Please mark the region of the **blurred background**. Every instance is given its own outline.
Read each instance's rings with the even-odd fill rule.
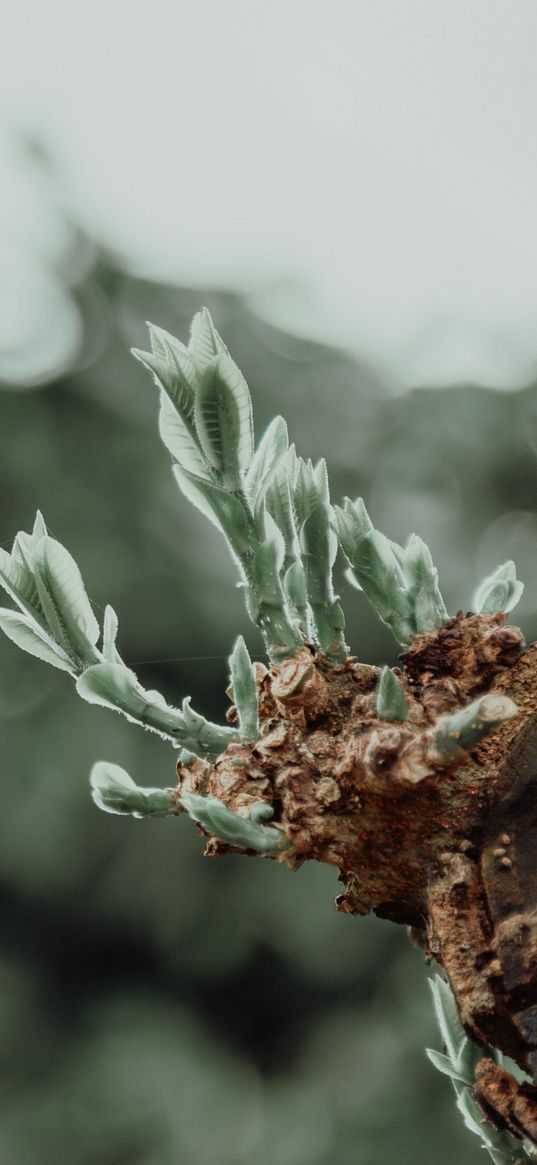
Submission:
[[[145,686],[157,687],[173,702],[187,694],[210,719],[224,717],[228,654],[239,631],[260,660],[263,646],[246,618],[233,567],[215,530],[179,495],[156,427],[157,395],[128,348],[145,345],[148,318],[186,339],[191,315],[205,303],[251,386],[258,437],[275,412],[284,413],[301,455],[328,458],[333,500],[363,494],[376,525],[400,542],[414,529],[430,544],[450,611],[468,607],[477,581],[498,564],[513,557],[527,590],[516,614],[528,639],[537,637],[537,243],[536,8],[529,2],[411,0],[318,2],[198,1],[22,5],[4,6],[0,150],[0,543],[7,547],[40,506],[52,531],[78,560],[97,613],[110,601],[120,615],[120,649]],[[78,701],[67,679],[0,640],[1,816],[0,1060],[2,1077],[0,1156],[8,1165],[330,1165],[471,1165],[482,1151],[460,1125],[448,1083],[425,1059],[424,1045],[437,1043],[422,957],[392,924],[337,914],[335,872],[312,865],[292,874],[271,862],[230,857],[210,863],[189,820],[130,821],[99,814],[89,798],[88,772],[96,758],[117,762],[140,783],[168,785],[174,778],[174,751],[116,716]],[[366,662],[396,663],[397,647],[338,573],[352,650]]]

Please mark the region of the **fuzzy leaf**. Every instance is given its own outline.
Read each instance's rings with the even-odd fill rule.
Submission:
[[[404,644],[409,642],[413,633],[412,612],[408,596],[403,587],[400,569],[388,539],[377,530],[373,530],[361,538],[356,550],[351,546],[347,547],[342,543],[349,560],[354,574],[380,618],[388,625],[399,642]],[[348,552],[349,548],[353,557]]]
[[[254,556],[252,569],[259,599],[271,605],[280,606],[283,601],[283,596],[280,579],[280,573],[282,569],[285,555],[285,545],[283,536],[269,513],[265,513],[265,520],[266,537],[259,546]]]
[[[414,606],[416,632],[424,631],[429,632],[442,625],[447,617],[447,611],[438,587],[438,573],[433,563],[429,549],[420,537],[412,533],[403,552],[402,558],[404,579]]]
[[[304,610],[307,604],[306,585],[303,565],[301,561],[297,559],[291,563],[284,575],[283,582],[284,589],[291,603],[300,611]]]
[[[465,1125],[468,1129],[479,1137],[487,1149],[493,1148],[494,1144],[493,1140],[484,1124],[485,1118],[474,1099],[473,1098],[471,1091],[468,1087],[464,1087],[458,1095],[456,1099],[456,1104],[463,1117]]]
[[[122,664],[104,662],[87,668],[77,680],[77,690],[80,696],[88,702],[109,708],[122,713],[132,722],[140,724],[168,739],[175,741],[185,732],[184,719],[180,711],[168,705],[159,693],[144,690],[133,671]]]
[[[289,459],[287,456],[284,462],[268,489],[265,498],[266,509],[274,519],[284,538],[288,558],[294,558],[298,553],[298,542],[293,505],[291,495],[291,483]]]
[[[249,467],[254,452],[252,409],[249,390],[244,377],[229,355],[219,353],[205,369],[195,399],[195,412],[196,428],[204,454],[213,468],[223,476],[224,483],[229,489],[241,484],[240,473]]]
[[[299,534],[304,523],[315,508],[318,502],[318,492],[311,459],[305,460],[297,457],[297,468],[293,494],[293,501],[296,523]]]
[[[93,800],[98,807],[105,812],[122,815],[130,815],[136,818],[166,816],[174,812],[174,800],[171,791],[157,788],[138,787],[127,772],[119,766],[110,762],[97,762],[92,768],[90,779]]]
[[[434,743],[441,762],[448,764],[459,757],[461,753],[474,747],[498,725],[516,714],[518,709],[514,701],[508,697],[498,694],[490,693],[473,701],[465,707],[451,714],[444,715],[437,720],[434,731]]]
[[[79,569],[71,555],[59,542],[47,535],[41,538],[33,552],[33,561],[39,589],[39,579],[43,583],[54,607],[60,626],[60,643],[66,639],[72,653],[86,661],[92,661],[97,657],[94,648],[100,634],[100,628],[86,593]],[[56,620],[50,628],[56,631]],[[39,592],[43,603],[43,591]]]
[[[437,1070],[443,1074],[448,1076],[452,1079],[466,1086],[471,1082],[457,1070],[452,1063],[449,1057],[433,1049],[427,1048],[426,1055]]]
[[[434,979],[430,979],[429,983],[433,998],[434,1009],[442,1040],[447,1050],[448,1056],[452,1062],[456,1062],[459,1052],[466,1037],[460,1021],[454,997],[450,987],[439,975],[435,975]]]
[[[335,510],[338,529],[340,533],[343,548],[347,545],[357,545],[363,537],[374,529],[362,498],[358,498],[354,503],[347,497],[344,501],[343,509],[336,505]]]
[[[248,471],[245,486],[248,495],[254,508],[259,500],[264,497],[276,474],[279,470],[288,448],[288,436],[286,422],[281,416],[276,416],[266,430],[254,455]]]
[[[249,741],[257,740],[259,733],[258,710],[258,697],[255,679],[255,670],[243,637],[239,636],[236,641],[229,660],[231,681],[233,692],[233,699],[236,706],[239,718],[241,739]]]
[[[199,384],[200,375],[189,349],[178,339],[166,330],[148,322],[153,355],[161,359],[166,368],[166,379],[168,383],[166,389],[179,408],[192,418],[193,414],[193,400],[194,394]]]
[[[203,513],[226,537],[232,550],[239,561],[252,550],[252,533],[246,509],[235,495],[210,482],[200,478],[177,465],[173,467],[175,476],[181,490],[187,499]]]
[[[164,391],[161,390],[159,416],[159,432],[162,440],[175,460],[185,469],[206,480],[212,480],[213,476],[209,465],[202,451],[193,425],[188,425]]]
[[[524,584],[516,578],[516,569],[514,561],[510,560],[499,567],[478,586],[472,601],[472,607],[477,613],[492,614],[499,611],[510,612],[517,604],[521,597],[524,590]]]
[[[214,797],[204,797],[183,792],[181,801],[190,816],[208,832],[223,841],[238,848],[249,849],[268,854],[277,852],[286,847],[287,843],[284,833],[275,827],[263,826],[242,817],[227,808],[221,801]]]
[[[159,692],[142,688],[134,672],[122,664],[105,662],[87,668],[77,680],[77,691],[87,702],[100,705],[122,713],[130,721],[141,725],[178,745],[185,747],[199,756],[218,756],[235,736],[232,729],[212,724],[188,707],[188,698],[183,703],[183,712],[168,704]],[[185,704],[188,710],[185,717]]]
[[[188,349],[199,372],[203,373],[213,358],[221,352],[229,355],[227,347],[219,334],[216,330],[208,309],[204,307],[194,317],[191,325]]]
[[[35,545],[40,541],[42,537],[46,536],[48,532],[43,515],[38,508],[35,518],[31,536],[32,542]]]
[[[408,714],[408,705],[400,682],[391,668],[386,666],[381,670],[376,696],[376,710],[379,717],[388,721],[406,721]]]
[[[7,609],[0,609],[0,628],[8,638],[24,651],[40,659],[61,670],[73,673],[74,667],[73,662],[51,636],[34,621],[24,614]]]
[[[32,619],[40,624],[45,629],[46,625],[33,574],[24,561],[11,556],[0,547],[0,584],[23,612],[27,613]]]
[[[118,630],[118,619],[116,613],[110,604],[105,607],[103,630],[103,647],[102,652],[105,661],[111,663],[122,663],[120,655],[116,647],[116,641]]]

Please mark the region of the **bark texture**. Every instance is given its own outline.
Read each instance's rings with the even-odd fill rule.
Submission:
[[[375,704],[379,671],[352,658],[332,667],[306,643],[295,658],[269,668],[256,664],[261,727],[257,741],[231,744],[215,763],[197,759],[178,767],[177,803],[183,791],[217,797],[235,812],[247,816],[253,803],[264,801],[274,808],[274,821],[284,829],[288,845],[276,858],[294,869],[309,858],[337,866],[343,888],[336,901],[338,909],[353,914],[373,913],[406,925],[427,956],[445,969],[466,1031],[478,1044],[500,1048],[532,1076],[537,1074],[537,643],[526,649],[519,629],[506,625],[505,615],[458,614],[433,634],[419,634],[401,657],[397,674],[408,704],[408,719],[399,723],[379,719]],[[519,1084],[490,1059],[482,1060],[475,1093],[488,1119],[537,1145],[537,1088]],[[518,712],[468,752],[454,737],[448,758],[437,737],[444,718],[478,697],[487,696],[490,709],[501,696],[515,700]],[[211,837],[205,853],[216,857],[232,848]],[[232,704],[227,718],[233,723],[237,713]]]

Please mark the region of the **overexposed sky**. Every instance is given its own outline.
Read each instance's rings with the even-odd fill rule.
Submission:
[[[92,0],[91,4],[67,0],[3,0],[0,83],[3,136],[0,152],[0,259],[4,261],[0,300],[5,344],[26,349],[27,366],[45,359],[45,342],[77,346],[77,319],[49,272],[55,248],[62,248],[61,231],[47,201],[18,160],[12,141],[21,128],[41,136],[61,163],[67,198],[89,231],[117,251],[131,270],[173,282],[239,290],[265,318],[292,331],[338,344],[364,358],[394,388],[473,381],[496,388],[519,388],[537,375],[537,6],[533,0],[251,0]]]

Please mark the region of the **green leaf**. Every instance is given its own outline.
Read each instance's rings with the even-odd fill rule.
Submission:
[[[221,352],[229,355],[228,350],[221,337],[216,330],[208,309],[204,307],[194,317],[191,325],[188,349],[199,372],[203,373],[213,358]]]
[[[194,414],[194,397],[200,381],[200,375],[189,351],[181,342],[162,329],[149,324],[153,352],[149,353],[133,348],[132,353],[151,373],[160,392],[159,429],[162,439],[174,458],[187,469],[203,477],[212,478],[211,470],[201,450],[195,427]]]
[[[51,630],[57,631],[59,621],[60,631],[59,642],[70,648],[70,652],[86,661],[93,661],[96,657],[95,646],[100,634],[100,628],[86,593],[79,569],[71,555],[59,542],[47,535],[41,538],[33,552],[33,562],[38,587],[41,580],[51,600],[57,617],[52,623]],[[40,597],[43,604],[43,591],[40,589]],[[46,612],[50,618],[50,611],[47,607]]]
[[[79,695],[88,702],[100,705],[122,713],[130,721],[141,725],[178,745],[184,747],[199,756],[218,756],[236,736],[232,729],[213,724],[189,708],[189,697],[184,701],[182,711],[168,704],[158,691],[143,689],[134,672],[122,664],[103,662],[86,669],[76,682]]]
[[[254,668],[243,637],[239,636],[235,642],[233,650],[229,660],[233,699],[236,706],[239,718],[241,738],[246,741],[257,740],[259,733],[258,708],[258,698]]]
[[[77,693],[90,704],[97,704],[105,708],[112,708],[114,712],[122,712],[130,722],[142,725],[168,740],[174,741],[181,740],[185,732],[184,716],[178,709],[167,704],[159,692],[147,691],[143,688],[134,672],[121,663],[98,663],[85,670],[77,681]]]
[[[266,509],[274,519],[284,537],[287,557],[290,561],[298,555],[298,539],[291,493],[292,478],[291,473],[291,459],[288,455],[278,471],[275,478],[268,487],[265,498]]]
[[[381,619],[392,631],[398,641],[404,644],[409,643],[414,631],[411,606],[408,595],[405,590],[399,566],[388,539],[377,530],[372,530],[361,539],[356,550],[351,546],[352,559],[343,543],[343,548],[348,557],[354,574]]]
[[[187,349],[177,340],[161,329],[155,329],[154,325],[149,324],[151,338],[155,348],[151,353],[137,348],[131,348],[131,353],[151,374],[157,386],[165,391],[179,411],[183,413],[186,419],[193,419],[194,393],[199,381],[199,374]],[[154,343],[158,331],[158,340]]]
[[[424,631],[429,632],[442,625],[447,617],[447,611],[438,586],[438,573],[433,563],[429,549],[420,537],[412,533],[402,556],[404,578],[414,606],[416,632]]]
[[[264,497],[276,474],[279,470],[288,448],[288,436],[286,422],[281,416],[276,416],[266,430],[254,455],[246,477],[245,488],[253,508]]]
[[[471,1091],[468,1087],[464,1087],[458,1095],[456,1099],[456,1104],[463,1117],[465,1125],[469,1130],[479,1137],[487,1149],[494,1148],[494,1141],[484,1124],[485,1119],[484,1115],[473,1098]]]
[[[429,980],[429,985],[432,993],[434,1009],[442,1040],[446,1048],[450,1060],[455,1063],[463,1042],[466,1037],[459,1017],[454,997],[450,987],[438,974],[434,978]]]
[[[23,612],[27,613],[31,618],[45,629],[46,623],[40,602],[35,580],[31,571],[21,557],[16,558],[11,556],[0,547],[0,584]]]
[[[313,466],[311,459],[305,460],[297,457],[297,467],[293,492],[293,502],[296,524],[299,535],[303,525],[317,504],[318,495]]]
[[[358,498],[354,503],[347,497],[344,501],[343,509],[337,506],[335,508],[337,523],[341,538],[343,547],[347,544],[356,546],[365,535],[371,532],[374,528],[362,498]]]
[[[183,418],[164,391],[160,391],[159,430],[161,438],[171,454],[182,467],[192,473],[207,480],[212,480],[213,476],[211,469],[202,451],[193,425],[188,424]]]
[[[385,666],[381,671],[376,694],[376,710],[379,717],[388,721],[406,721],[408,714],[408,705],[401,684],[391,668]]]
[[[209,833],[226,843],[238,848],[254,850],[261,853],[272,854],[287,847],[287,843],[284,832],[275,827],[263,826],[242,817],[227,808],[221,801],[214,797],[204,797],[183,792],[181,802],[191,817]]]
[[[280,579],[280,573],[283,566],[285,554],[285,545],[283,536],[268,511],[265,515],[265,528],[266,536],[254,555],[252,571],[256,584],[257,594],[260,600],[271,605],[279,606],[283,604],[283,594]]]
[[[170,790],[137,786],[127,772],[119,766],[110,762],[97,762],[92,768],[90,779],[93,800],[98,807],[105,812],[122,815],[130,815],[136,818],[166,816],[175,811],[174,798]]]
[[[224,484],[229,488],[239,487],[241,483],[240,472],[248,469],[253,456],[254,444],[251,400],[247,384],[239,369],[229,355],[219,354],[213,358],[204,371],[195,399],[195,415],[196,427],[203,452],[213,468],[223,476]]]
[[[179,710],[167,705],[162,696],[157,692],[145,690],[138,681],[136,674],[123,664],[104,662],[87,668],[77,680],[77,691],[85,701],[121,712],[132,722],[140,724],[175,742],[178,734],[184,733],[184,718]]]
[[[116,641],[118,630],[118,619],[116,613],[110,604],[105,607],[103,630],[103,647],[102,651],[105,662],[114,663],[122,663],[119,653],[116,646]]]
[[[31,536],[32,542],[35,545],[40,541],[42,537],[46,536],[48,533],[44,518],[40,510],[38,508],[35,518]]]
[[[199,384],[200,375],[189,349],[176,337],[164,329],[148,322],[151,343],[153,354],[165,363],[167,370],[167,379],[170,385],[168,390],[181,409],[193,417],[193,400],[194,394]]]
[[[0,628],[8,638],[24,651],[62,670],[73,673],[74,667],[73,662],[56,642],[34,621],[24,614],[7,609],[0,609]]]
[[[290,601],[299,611],[305,611],[307,604],[306,586],[304,570],[302,562],[298,559],[293,561],[284,574],[283,583],[284,590]]]
[[[174,468],[175,476],[181,490],[187,499],[203,513],[225,535],[234,554],[240,563],[253,549],[253,529],[245,507],[235,495],[212,483],[198,477],[176,464]]]
[[[437,1070],[443,1074],[448,1076],[455,1081],[464,1085],[467,1085],[471,1082],[455,1068],[449,1057],[433,1049],[427,1048],[426,1055]]]
[[[492,614],[499,611],[510,612],[517,604],[521,597],[524,590],[524,584],[516,578],[516,569],[514,561],[510,560],[499,567],[478,586],[472,601],[472,607],[477,613]]]
[[[502,722],[517,714],[518,708],[512,699],[500,694],[490,693],[473,701],[468,705],[454,713],[440,717],[434,728],[434,742],[437,753],[443,762],[447,764],[460,757],[461,753],[474,747]]]

